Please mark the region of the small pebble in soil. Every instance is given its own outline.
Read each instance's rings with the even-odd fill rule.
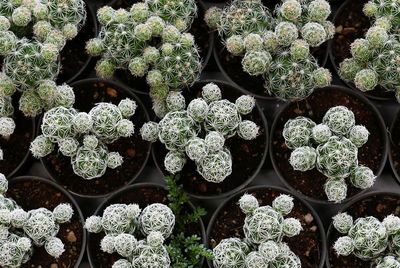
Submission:
[[[117,97],[118,95],[117,91],[115,89],[108,87],[106,90],[107,94],[112,97]]]
[[[51,264],[50,268],[58,268],[58,265],[54,263],[52,264]]]
[[[309,213],[305,215],[304,218],[305,222],[309,224],[310,223],[314,220],[314,219],[311,213]]]
[[[133,158],[134,156],[135,158],[136,153],[137,152],[133,149],[128,149],[127,152],[128,155]]]
[[[72,231],[70,231],[67,236],[67,240],[72,243],[75,243],[77,240],[75,233]]]

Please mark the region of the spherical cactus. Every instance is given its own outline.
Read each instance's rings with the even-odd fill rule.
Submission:
[[[351,53],[353,57],[359,60],[364,60],[364,61],[368,60],[371,56],[371,50],[369,42],[365,39],[356,39],[351,45]]]
[[[301,30],[302,36],[312,47],[320,46],[323,42],[325,42],[327,38],[327,34],[324,28],[321,24],[313,22],[312,22],[305,24]]]
[[[186,163],[186,158],[184,154],[178,151],[169,151],[165,157],[164,162],[165,169],[169,172],[173,174],[175,174],[181,171]]]
[[[187,108],[187,112],[190,117],[197,122],[203,122],[206,117],[208,113],[208,105],[206,101],[205,100],[201,98],[197,98],[197,99],[192,100],[189,104]]]
[[[207,155],[208,149],[208,148],[205,141],[206,140],[196,137],[189,140],[185,148],[185,151],[187,155],[190,159],[194,161],[198,161],[200,160]]]
[[[369,28],[366,34],[366,38],[371,46],[373,48],[377,48],[383,46],[387,40],[388,40],[389,36],[385,29],[381,27],[377,26],[376,26]]]
[[[350,181],[353,185],[354,186],[361,189],[366,189],[372,187],[375,182],[376,177],[371,169],[365,166],[356,166],[352,171],[350,175]]]
[[[225,149],[223,150],[208,154],[197,163],[197,170],[202,177],[207,181],[215,183],[219,183],[225,180],[225,178],[229,176],[232,172],[232,158],[230,152]]]
[[[245,262],[246,256],[250,251],[250,250],[247,244],[243,242],[236,238],[231,238],[227,239],[223,239],[213,250],[214,257],[213,260],[213,265],[217,268],[239,268],[244,266]]]
[[[249,214],[253,213],[253,211],[259,207],[259,203],[257,199],[253,195],[249,194],[244,194],[239,200],[239,205],[241,209],[245,214]]]
[[[302,10],[301,4],[296,0],[287,0],[289,1],[285,1],[279,9],[280,15],[287,20],[291,21],[295,21],[301,16]]]
[[[113,204],[104,209],[103,215],[101,219],[101,223],[102,227],[107,234],[116,234],[125,233],[132,234],[135,230],[137,224],[138,218],[137,220],[138,215],[130,213],[129,205],[123,204]],[[98,219],[92,219],[97,226],[98,223]],[[96,227],[90,226],[90,229],[100,230]],[[88,224],[92,224],[91,219]]]
[[[327,142],[332,135],[332,133],[329,127],[325,124],[317,124],[312,130],[312,136],[313,140],[319,144],[322,144]]]
[[[353,225],[353,219],[349,214],[345,213],[339,213],[332,218],[333,220],[333,224],[334,228],[340,232],[340,233],[347,234]]]
[[[383,223],[387,231],[390,235],[393,235],[397,233],[400,229],[400,218],[397,216],[393,215],[389,215],[384,218]]]
[[[9,136],[13,134],[16,126],[15,127],[15,123],[13,119],[8,117],[0,117],[0,136],[4,136],[5,137]]]
[[[100,145],[94,149],[89,149],[85,147],[79,147],[75,155],[71,158],[71,162],[74,173],[79,176],[87,180],[89,180],[103,176],[106,171],[107,165],[107,159],[108,153],[103,145]]]
[[[262,74],[266,72],[270,66],[270,61],[271,63],[272,58],[269,52],[263,51],[249,51],[251,52],[247,52],[243,58],[242,62],[243,70],[251,75],[258,75]]]
[[[308,145],[310,141],[312,133],[312,129],[317,125],[311,120],[305,117],[296,117],[295,119],[291,119],[286,122],[284,126],[283,132],[283,136],[285,140],[286,145],[290,148],[296,148]]]
[[[5,176],[4,174],[0,173],[0,194],[4,195],[7,192],[8,188],[8,181]]]
[[[171,91],[166,98],[166,104],[169,111],[177,111],[184,110],[186,106],[185,98],[184,97],[181,92],[175,91]]]
[[[281,194],[273,200],[272,205],[272,206],[275,210],[279,212],[284,216],[288,215],[292,210],[294,206],[293,199],[291,196],[285,194]]]
[[[309,45],[306,41],[299,39],[293,42],[290,47],[290,52],[294,59],[305,59],[309,56],[310,50]]]
[[[79,144],[77,140],[73,138],[67,138],[69,137],[58,140],[58,144],[60,152],[65,156],[71,157],[76,154],[77,150],[78,150]]]
[[[326,182],[324,186],[324,190],[329,202],[330,201],[333,202],[338,203],[345,199],[347,195],[347,185],[344,179],[340,178],[331,178],[326,181]]]
[[[320,22],[325,21],[329,16],[331,12],[331,8],[329,3],[327,1],[323,0],[313,0],[308,7],[308,16],[310,20]]]
[[[66,203],[62,204],[59,204],[53,211],[53,215],[55,219],[58,223],[63,223],[67,222],[72,218],[73,214],[73,210],[71,205]]]
[[[298,30],[295,24],[294,24],[290,22],[281,22],[276,26],[275,31],[278,43],[282,46],[288,46],[294,42],[298,37]],[[304,37],[304,32],[303,35]]]
[[[145,141],[153,142],[157,140],[158,138],[158,124],[154,122],[147,122],[141,127],[140,132],[142,139],[147,140]]]
[[[331,131],[337,135],[347,135],[355,125],[355,117],[353,112],[346,107],[342,106],[337,106],[329,109],[326,113],[323,118],[323,123],[327,125],[330,129]]]
[[[268,262],[266,258],[263,257],[261,253],[257,251],[252,251],[254,252],[250,252],[246,257],[245,262],[245,267],[252,268],[257,268],[266,267],[268,266]]]
[[[168,238],[172,233],[175,223],[175,216],[172,211],[168,206],[159,203],[155,203],[146,207],[142,212],[139,219],[139,223],[141,231],[144,235],[148,235],[152,232],[160,232],[164,238]]]
[[[375,263],[377,263],[376,268],[400,268],[400,263],[398,259],[395,258],[397,257],[391,256],[385,256],[384,258],[380,259]]]
[[[288,237],[292,237],[298,235],[301,231],[303,229],[299,220],[294,218],[288,218],[284,220],[283,225],[283,233]]]
[[[271,262],[275,260],[281,254],[281,250],[279,244],[273,241],[266,241],[268,242],[261,243],[258,248],[259,252],[262,256],[264,258],[268,261],[266,262]]]
[[[220,100],[222,97],[221,89],[215,84],[213,83],[207,83],[202,89],[202,96],[204,100],[208,103],[209,103]]]
[[[354,250],[354,245],[353,241],[350,237],[346,236],[342,237],[341,237],[335,242],[333,247],[338,255],[347,256],[351,254]]]
[[[378,75],[374,70],[370,69],[365,69],[358,71],[354,78],[354,80],[356,87],[362,91],[369,91],[374,89],[378,84]]]
[[[62,107],[53,108],[44,114],[41,127],[42,132],[45,136],[55,140],[69,137],[73,137],[75,134],[73,124],[73,120],[77,112],[75,109]]]
[[[206,120],[206,128],[211,128],[221,133],[226,137],[230,137],[234,135],[241,121],[241,117],[234,103],[232,103],[227,100],[221,100],[210,103],[209,107],[209,111]]]
[[[248,120],[243,120],[245,121],[240,122],[238,126],[237,132],[239,136],[245,140],[253,140],[258,136],[259,132],[259,128],[256,123],[253,122]]]
[[[103,230],[102,223],[102,218],[98,216],[90,216],[90,217],[86,219],[84,227],[88,232],[93,233],[99,233]]]
[[[235,104],[239,113],[243,115],[249,114],[254,109],[255,105],[255,101],[254,97],[247,95],[243,95],[236,99]]]
[[[263,46],[263,41],[262,37],[258,34],[250,33],[244,39],[244,43],[246,51],[250,52],[251,51],[258,51],[262,50]]]
[[[137,242],[136,238],[132,235],[123,233],[118,235],[113,239],[114,241],[114,247],[116,252],[123,257],[127,257],[125,258],[131,257],[135,249]]]
[[[59,258],[64,252],[65,250],[63,242],[58,238],[55,237],[46,242],[45,247],[46,252],[51,256],[55,258]]]
[[[363,67],[364,64],[353,58],[348,58],[341,62],[339,66],[339,74],[341,77],[343,79],[347,81],[353,81],[359,71],[363,70],[364,66]]]
[[[314,148],[307,146],[302,146],[304,147],[299,147],[297,148],[291,153],[289,161],[294,170],[302,171],[303,172],[315,168],[317,155],[316,151]]]

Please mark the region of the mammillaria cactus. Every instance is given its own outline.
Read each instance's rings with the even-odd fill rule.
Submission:
[[[65,39],[62,43],[75,37],[85,22],[86,18],[86,8],[84,0],[46,0],[24,1],[14,1],[2,0],[0,3],[0,20],[5,24],[7,20],[14,31],[15,26],[20,27],[24,27],[31,23],[33,24],[33,32],[35,37],[39,40],[43,41],[48,38],[51,39],[57,34],[57,39]]]
[[[399,71],[400,65],[400,42],[398,34],[400,19],[398,18],[399,4],[394,1],[384,1],[372,0],[364,5],[364,12],[366,15],[374,18],[374,23],[368,30],[364,38],[356,39],[351,45],[351,50],[352,58],[345,59],[340,65],[340,77],[346,81],[353,82],[357,88],[363,91],[368,91],[372,90],[378,86],[380,86],[386,90],[394,92],[399,101],[400,97],[400,75]]]
[[[7,96],[0,96],[0,136],[6,137],[9,136],[14,132],[15,128],[15,124],[14,120],[9,116],[13,116],[14,109],[11,102],[11,98]],[[1,161],[2,157],[0,157]]]
[[[371,261],[371,267],[377,267],[381,268],[388,267],[398,267],[399,262],[394,256],[398,256],[398,242],[400,226],[400,218],[393,215],[386,216],[383,221],[379,221],[377,218],[370,216],[356,219],[354,222],[352,217],[346,213],[340,213],[333,217],[333,226],[341,233],[347,235],[338,238],[333,247],[338,255],[347,256],[353,253],[356,257],[366,261]]]
[[[96,65],[97,74],[102,77],[111,77],[116,69],[129,69],[133,76],[142,77],[146,75],[146,79],[151,88],[151,96],[156,105],[165,105],[165,98],[170,90],[180,90],[191,85],[198,79],[201,66],[200,57],[194,42],[194,38],[191,34],[183,33],[191,24],[196,14],[197,8],[195,2],[191,0],[180,1],[172,0],[155,1],[151,0],[134,4],[129,11],[121,9],[115,10],[110,7],[104,7],[99,10],[97,15],[102,27],[99,37],[89,40],[86,49],[89,54],[103,57]]]
[[[8,183],[4,175],[0,173],[0,227],[1,231],[0,240],[0,266],[10,268],[19,267],[30,259],[34,246],[40,247],[44,246],[47,253],[55,258],[59,258],[64,253],[64,245],[62,241],[56,237],[60,228],[59,224],[69,222],[73,214],[73,210],[70,204],[60,204],[51,211],[45,208],[40,208],[28,211],[24,211],[14,200],[5,197],[4,195],[8,187]]]
[[[167,171],[173,174],[177,173],[182,170],[186,162],[185,154],[196,163],[198,172],[209,182],[219,183],[232,173],[232,157],[228,148],[224,146],[225,140],[237,134],[242,138],[246,140],[251,140],[256,138],[260,129],[254,122],[247,120],[242,120],[241,115],[247,114],[251,112],[255,106],[255,99],[249,96],[240,96],[234,104],[226,99],[221,99],[221,91],[219,87],[213,83],[209,83],[202,88],[202,98],[198,98],[191,101],[185,111],[184,105],[181,110],[168,112],[158,124],[154,122],[149,122],[143,125],[140,131],[143,139],[147,141],[154,142],[158,140],[170,151],[165,158],[164,164]],[[204,126],[205,138],[199,137],[202,127]]]
[[[314,88],[328,86],[331,80],[331,73],[326,69],[320,68],[314,58],[310,55],[309,48],[318,46],[334,36],[334,26],[327,19],[331,11],[329,3],[325,0],[303,1],[294,0],[284,1],[281,5],[277,5],[274,13],[277,17],[273,17],[261,1],[236,0],[224,9],[213,7],[207,11],[205,19],[208,25],[213,29],[217,29],[228,51],[236,56],[243,56],[242,63],[243,70],[251,75],[264,75],[266,91],[282,99],[291,100],[304,98],[311,94]]]
[[[237,268],[248,267],[254,268],[261,267],[289,267],[300,268],[301,264],[300,260],[282,240],[284,236],[291,237],[299,234],[302,229],[301,223],[296,218],[283,218],[290,213],[294,206],[292,197],[283,194],[275,198],[271,206],[259,206],[258,200],[253,195],[245,194],[239,199],[239,205],[241,209],[246,216],[243,228],[245,238],[243,241],[238,238],[231,238],[223,239],[213,250],[214,256],[213,263],[216,268],[224,268],[233,267]]]
[[[135,102],[129,99],[120,100],[119,106],[108,103],[99,103],[87,113],[79,112],[73,108],[57,107],[51,109],[44,114],[41,127],[42,133],[31,143],[30,150],[35,157],[43,157],[51,153],[54,148],[54,144],[57,144],[60,151],[64,156],[71,157],[71,164],[76,175],[88,180],[100,177],[106,172],[107,167],[114,169],[120,166],[124,161],[118,152],[109,152],[106,145],[113,142],[121,137],[130,137],[134,132],[134,125],[128,118],[134,114],[137,106]]]
[[[119,260],[113,264],[113,268],[128,267],[161,267],[165,268],[170,267],[170,257],[164,245],[165,239],[169,238],[175,225],[175,216],[169,207],[163,204],[155,203],[147,206],[142,212],[137,204],[114,204],[107,207],[104,211],[102,216],[91,216],[86,220],[85,227],[89,232],[97,233],[104,231],[106,235],[101,242],[101,249],[110,254],[116,252],[126,259]],[[145,239],[139,241],[134,237],[144,236]]]
[[[302,171],[302,172],[316,168],[320,172],[328,178],[324,188],[329,201],[339,202],[346,198],[347,192],[347,186],[344,179],[349,178],[352,185],[361,189],[367,189],[373,185],[376,177],[371,169],[358,164],[358,148],[362,147],[368,140],[369,132],[364,126],[356,125],[355,117],[352,111],[343,106],[337,106],[329,109],[324,116],[321,124],[317,124],[308,118],[300,116],[287,121],[284,127],[283,134],[287,147],[293,149],[289,161],[294,170]]]

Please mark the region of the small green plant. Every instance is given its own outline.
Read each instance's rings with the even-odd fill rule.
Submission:
[[[225,140],[237,134],[242,138],[246,140],[252,140],[256,138],[259,132],[259,128],[254,122],[247,120],[242,120],[241,116],[250,113],[255,106],[255,99],[249,96],[242,96],[237,99],[235,103],[229,101],[221,98],[221,90],[216,84],[210,83],[203,87],[202,92],[202,97],[192,100],[185,110],[185,100],[181,94],[176,92],[171,93],[167,98],[167,111],[170,110],[159,123],[149,122],[143,125],[140,132],[144,140],[152,142],[159,140],[169,151],[164,160],[165,169],[172,174],[176,174],[182,170],[187,160],[185,154],[196,163],[198,172],[205,180],[215,183],[220,183],[232,173],[232,157],[228,148],[224,145]],[[204,138],[199,138],[202,128],[205,133]]]
[[[338,255],[345,256],[352,254],[365,261],[371,261],[371,267],[383,268],[394,267],[399,267],[400,264],[397,258],[400,247],[400,218],[396,216],[392,215],[387,216],[383,221],[379,221],[377,218],[370,216],[359,218],[354,221],[352,217],[346,213],[340,213],[333,217],[333,226],[341,233],[345,235],[337,239],[333,247]]]
[[[326,69],[320,68],[315,59],[309,54],[310,47],[317,47],[334,36],[334,25],[327,19],[331,11],[329,3],[324,0],[305,1],[291,0],[283,1],[282,5],[277,5],[273,17],[261,1],[235,0],[224,9],[213,7],[207,11],[205,19],[210,28],[217,29],[228,51],[234,55],[243,57],[242,62],[243,70],[251,75],[263,75],[266,82],[265,87],[267,92],[285,100],[293,100],[305,98],[317,87],[325,87],[331,83],[331,73]]]
[[[399,8],[399,4],[397,0],[390,1],[382,0],[371,0],[364,5],[363,13],[369,17],[373,20],[376,25],[383,26],[387,30],[392,32],[396,34],[400,33],[400,27]]]
[[[246,215],[243,228],[245,239],[233,238],[223,239],[213,250],[214,255],[213,264],[216,268],[228,268],[232,267],[236,268],[247,267],[282,267],[301,268],[301,262],[299,258],[292,252],[286,243],[282,242],[283,237],[292,237],[297,235],[301,232],[302,228],[300,221],[294,218],[283,218],[288,215],[294,207],[293,198],[283,194],[275,198],[271,206],[260,206],[258,201],[253,195],[245,194],[239,199],[239,205],[241,209]]]
[[[340,77],[346,81],[353,82],[357,88],[363,91],[369,91],[375,89],[378,85],[386,90],[394,92],[399,102],[400,100],[400,75],[399,71],[400,67],[400,44],[398,35],[389,35],[386,29],[380,26],[373,26],[367,31],[365,39],[356,39],[351,45],[351,50],[352,58],[345,59],[340,65]]]
[[[43,246],[48,254],[55,258],[59,258],[65,250],[63,242],[56,236],[62,223],[69,222],[73,214],[73,210],[70,204],[60,204],[51,211],[45,208],[40,208],[28,211],[24,210],[13,200],[4,196],[8,188],[8,182],[4,175],[0,173],[0,267],[11,268],[19,267],[31,258],[34,248]]]
[[[198,79],[201,67],[200,57],[192,35],[184,32],[191,24],[196,14],[197,8],[193,0],[178,1],[174,0],[165,0],[159,1],[151,0],[134,4],[129,11],[121,9],[115,10],[110,7],[103,7],[97,12],[98,19],[102,26],[99,37],[89,40],[86,49],[89,54],[102,57],[96,67],[97,74],[102,77],[110,77],[118,69],[125,69],[130,71],[133,76],[138,77],[146,76],[146,80],[151,89],[150,94],[153,100],[156,113],[160,118],[164,115],[160,110],[159,106],[165,106],[165,98],[170,90],[180,90],[191,85]]]
[[[121,100],[118,106],[110,103],[99,103],[87,113],[82,112],[78,112],[73,108],[57,107],[50,110],[44,114],[41,127],[42,133],[31,143],[30,150],[35,157],[40,158],[50,154],[54,149],[56,143],[60,151],[64,156],[71,157],[71,165],[76,175],[88,180],[100,177],[106,172],[107,167],[114,169],[123,164],[123,157],[117,152],[109,152],[105,144],[112,143],[121,137],[130,137],[134,132],[134,125],[128,118],[134,115],[137,106],[135,102],[127,98],[128,99]]]
[[[86,20],[86,6],[84,0],[37,0],[33,1],[11,0],[0,0],[0,30],[3,31],[9,28],[17,33],[24,32],[19,28],[25,28],[29,25],[33,25],[33,31],[34,37],[41,41],[57,39],[60,44],[65,44],[66,40],[73,39],[84,24]]]
[[[283,131],[283,137],[288,148],[293,149],[289,161],[294,170],[300,171],[304,172],[315,168],[328,178],[324,187],[327,196],[329,201],[339,202],[346,198],[347,192],[347,187],[345,179],[349,178],[351,184],[358,188],[365,189],[369,188],[374,184],[376,177],[371,169],[358,164],[358,148],[363,146],[368,140],[369,132],[363,125],[355,125],[355,117],[352,111],[343,106],[337,106],[329,109],[324,116],[321,124],[317,125],[311,119],[299,116],[286,122]]]

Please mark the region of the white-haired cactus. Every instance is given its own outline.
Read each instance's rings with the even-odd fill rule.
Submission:
[[[364,13],[368,16],[373,18],[374,23],[367,32],[364,38],[356,39],[351,45],[351,50],[352,58],[345,59],[340,65],[340,77],[346,81],[353,82],[357,88],[363,91],[374,90],[378,85],[388,91],[393,91],[399,101],[400,97],[400,76],[399,72],[400,64],[400,54],[399,25],[400,19],[398,18],[399,8],[399,4],[395,1],[372,0],[364,5]]]
[[[319,68],[317,62],[310,54],[310,47],[317,47],[334,36],[334,25],[327,19],[331,11],[329,3],[324,0],[303,1],[295,0],[282,1],[282,5],[277,5],[273,16],[260,1],[235,0],[223,10],[215,7],[208,10],[205,17],[206,23],[212,28],[218,30],[228,51],[236,56],[243,56],[242,63],[243,70],[251,75],[263,75],[266,82],[265,87],[268,92],[288,101],[308,97],[316,87],[325,87],[331,83],[331,74],[327,69]]]
[[[74,108],[57,107],[50,110],[44,114],[41,127],[42,133],[31,143],[30,150],[35,157],[44,157],[52,152],[56,143],[60,151],[64,155],[71,158],[71,164],[76,175],[89,180],[103,176],[107,168],[115,169],[123,164],[123,157],[117,152],[109,152],[106,145],[113,142],[121,137],[128,137],[132,135],[134,131],[134,124],[127,118],[134,114],[136,109],[136,102],[132,100],[128,99],[121,100],[118,106],[110,103],[99,103],[87,113],[81,112],[78,113]]]
[[[288,148],[293,149],[289,161],[294,170],[305,171],[315,168],[320,172],[325,175],[328,179],[324,186],[325,192],[329,201],[339,202],[346,198],[347,192],[347,186],[344,179],[349,178],[352,185],[361,189],[366,189],[372,187],[376,177],[371,169],[364,166],[358,165],[358,148],[363,146],[368,140],[369,132],[363,125],[356,125],[354,113],[344,106],[337,106],[329,109],[324,116],[321,124],[317,125],[311,119],[300,116],[294,119],[290,119],[285,123],[282,135]]]
[[[160,102],[165,104],[165,99],[169,90],[180,90],[191,85],[198,79],[201,67],[200,57],[192,35],[184,32],[192,23],[197,11],[196,3],[192,0],[179,1],[173,0],[165,0],[159,1],[150,0],[133,4],[129,11],[122,9],[115,10],[110,7],[103,7],[98,10],[97,17],[102,26],[99,37],[89,40],[87,44],[86,49],[89,54],[102,57],[96,67],[97,75],[110,78],[117,69],[129,70],[133,76],[140,77],[146,76],[147,83],[151,86],[150,94],[154,102]]]
[[[165,268],[170,267],[170,257],[164,245],[165,239],[169,238],[172,233],[175,223],[175,216],[169,207],[160,203],[155,203],[147,206],[142,212],[137,204],[114,204],[107,207],[104,211],[102,216],[91,216],[86,220],[85,227],[89,232],[98,233],[103,231],[107,234],[101,241],[100,248],[105,252],[111,254],[115,252],[125,258],[117,261],[113,265],[114,268],[127,267],[156,267]],[[141,236],[146,238],[139,241],[135,238]]]
[[[215,83],[209,83],[202,88],[202,98],[198,98],[191,101],[185,111],[184,107],[177,111],[174,109],[168,112],[159,123],[151,122],[145,123],[140,130],[143,139],[152,142],[159,140],[170,151],[165,158],[164,165],[167,171],[173,174],[180,172],[183,168],[186,162],[185,154],[196,163],[198,172],[202,175],[205,180],[216,183],[220,183],[228,176],[232,173],[232,157],[228,149],[224,144],[226,139],[236,135],[246,140],[253,140],[258,136],[259,128],[254,122],[247,120],[242,120],[242,116],[251,112],[255,106],[255,102],[253,98],[249,96],[242,96],[237,99],[235,103],[229,101],[225,99],[220,100],[222,95],[220,89]],[[204,132],[204,139],[198,136]]]
[[[0,94],[0,136],[6,137],[9,136],[14,133],[15,127],[15,123],[13,119],[10,117],[13,115],[14,109],[12,105],[11,97],[7,96],[1,96]]]
[[[333,247],[338,255],[348,256],[348,255],[352,254],[365,261],[371,261],[371,267],[378,267],[382,268],[387,267],[397,267],[398,260],[390,256],[398,256],[398,233],[400,230],[400,218],[393,215],[386,216],[383,221],[379,221],[377,218],[370,216],[356,219],[354,222],[352,217],[346,213],[340,213],[333,218],[333,226],[341,233],[347,235],[338,238]]]
[[[286,267],[301,268],[301,263],[299,257],[294,254],[282,240],[284,236],[291,237],[299,234],[302,229],[301,223],[296,218],[290,218],[284,219],[284,216],[290,213],[294,205],[293,198],[287,195],[283,194],[274,199],[271,206],[260,206],[258,201],[253,195],[245,194],[239,199],[239,206],[246,216],[243,228],[245,236],[243,241],[237,238],[233,238],[223,239],[213,250],[214,256],[213,263],[216,268],[243,267],[255,268],[270,267]]]
[[[51,211],[46,208],[40,208],[28,211],[24,211],[14,200],[5,197],[4,195],[8,187],[8,183],[3,174],[0,174],[1,193],[0,196],[0,228],[1,232],[0,239],[0,266],[10,268],[19,267],[30,259],[34,246],[39,247],[43,246],[48,254],[55,258],[59,258],[64,253],[64,245],[62,241],[56,237],[60,228],[60,224],[65,223],[70,221],[74,212],[70,204],[60,204]]]

